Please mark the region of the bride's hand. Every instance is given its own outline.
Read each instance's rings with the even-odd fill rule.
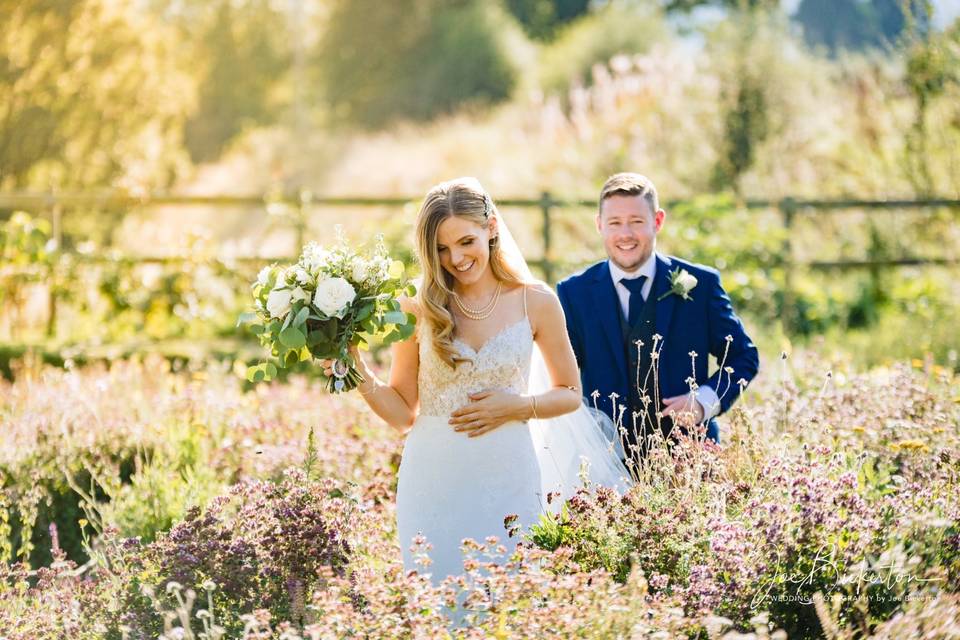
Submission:
[[[357,369],[365,378],[368,377],[367,373],[369,370],[356,345],[351,345],[348,349],[348,353],[352,358]],[[321,359],[319,363],[325,376],[329,377],[333,377],[333,369],[334,359]]]
[[[476,437],[484,434],[510,421],[525,419],[529,400],[522,396],[502,390],[486,390],[468,395],[470,402],[452,413],[449,422],[453,426],[455,431],[468,433],[469,437]]]

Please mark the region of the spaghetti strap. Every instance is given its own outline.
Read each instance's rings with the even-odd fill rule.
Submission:
[[[527,305],[527,285],[523,283],[523,302],[524,314],[524,318],[528,318]]]

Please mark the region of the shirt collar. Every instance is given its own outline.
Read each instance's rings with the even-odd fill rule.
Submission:
[[[643,276],[647,276],[648,282],[653,280],[656,269],[656,252],[652,252],[647,261],[640,266],[637,270],[628,273],[617,266],[613,261],[608,259],[608,263],[612,279],[615,284],[622,279],[634,279]]]

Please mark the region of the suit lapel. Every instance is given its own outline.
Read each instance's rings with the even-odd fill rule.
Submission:
[[[621,313],[619,300],[614,289],[608,263],[604,262],[598,270],[591,290],[595,312],[599,318],[599,323],[602,331],[614,356],[619,379],[626,379],[627,369],[620,320]]]
[[[656,272],[651,293],[656,306],[656,333],[660,335],[662,339],[666,340],[676,301],[676,296],[672,294],[666,296],[660,301],[661,296],[670,291],[670,271],[673,263],[669,258],[658,253],[656,257]]]

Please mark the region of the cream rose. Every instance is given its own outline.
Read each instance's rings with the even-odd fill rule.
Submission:
[[[333,277],[318,281],[314,297],[314,305],[323,313],[328,316],[335,316],[342,319],[348,305],[353,302],[356,297],[356,292],[353,286],[345,279],[338,277]]]
[[[696,286],[698,282],[697,278],[685,270],[682,270],[679,275],[678,281],[683,290],[688,293]]]
[[[366,282],[370,275],[370,266],[367,261],[361,258],[356,258],[353,262],[351,272],[352,281],[358,284],[362,284]]]
[[[291,308],[292,296],[293,292],[288,289],[275,289],[270,292],[267,301],[267,309],[271,317],[280,319],[284,318]]]

